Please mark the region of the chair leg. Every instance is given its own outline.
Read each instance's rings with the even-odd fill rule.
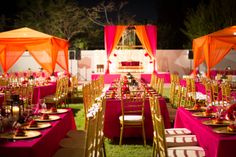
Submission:
[[[122,145],[122,141],[123,135],[124,126],[122,124],[120,132],[120,138],[119,145],[121,146]]]
[[[152,157],[155,157],[156,152],[155,148],[156,150],[156,146],[154,140],[153,142],[153,148],[152,153]]]
[[[142,128],[143,136],[144,146],[146,146],[146,138],[145,131],[144,124],[142,124]]]
[[[106,157],[106,153],[104,139],[103,141],[103,145],[102,143],[103,149],[102,147],[103,151],[103,157]]]

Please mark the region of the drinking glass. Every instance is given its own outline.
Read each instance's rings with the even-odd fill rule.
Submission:
[[[45,111],[47,110],[47,106],[44,99],[40,99],[40,103],[42,111],[46,112]]]

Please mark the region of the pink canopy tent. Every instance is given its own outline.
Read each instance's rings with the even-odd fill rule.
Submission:
[[[143,47],[147,52],[148,56],[153,60],[153,72],[156,72],[155,64],[156,58],[155,60],[157,45],[157,27],[154,25],[136,25],[135,27],[134,25],[135,31]],[[108,74],[110,73],[109,69],[109,65],[111,62],[109,59],[112,52],[114,50],[118,43],[125,29],[130,26],[116,25],[108,25],[103,29],[105,29],[104,32],[105,47],[107,55],[107,66],[106,73]]]

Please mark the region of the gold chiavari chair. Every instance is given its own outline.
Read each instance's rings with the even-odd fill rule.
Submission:
[[[187,98],[186,98],[188,106],[191,107],[193,107],[197,100],[197,94],[196,90],[195,79],[193,78],[189,78],[187,79],[186,80],[186,86]]]
[[[175,143],[175,140],[170,140],[171,137],[175,138],[175,136],[178,136],[179,139],[186,137],[195,138],[195,135],[193,136],[190,130],[186,128],[170,128],[166,129],[163,130],[165,130],[165,134],[168,139],[168,143],[169,141],[174,141]],[[154,96],[150,97],[150,104],[152,119],[154,131],[157,131],[154,129],[158,129],[158,127],[155,127],[155,123],[154,118],[155,114],[160,115],[161,115],[160,107],[158,98]],[[184,142],[184,144],[194,145],[197,143],[194,140],[189,142]],[[171,145],[181,145],[179,144],[183,145],[180,143],[176,143],[174,144],[168,144]],[[186,136],[181,136],[184,135]],[[174,142],[170,142],[172,143]],[[191,136],[188,136],[189,135]]]
[[[64,78],[60,78],[62,79],[61,88],[61,95],[60,95],[62,103],[64,103],[65,107],[70,104],[68,102],[69,87],[69,78],[67,77],[62,77]]]
[[[207,83],[206,81],[205,88],[207,98],[206,96],[206,102],[209,104],[213,102],[212,90],[211,86],[211,82],[209,80]]]
[[[151,87],[157,92],[158,92],[159,86],[159,78],[157,77],[153,78],[156,79],[154,81],[154,85]]]
[[[173,107],[174,107],[174,101],[175,95],[176,91],[175,93],[176,89],[177,83],[172,81],[170,87],[170,97],[169,95],[170,99],[170,102]]]
[[[58,107],[62,104],[60,104],[62,101],[61,95],[63,86],[61,85],[63,84],[62,80],[63,82],[62,78],[59,78],[57,81],[56,90],[55,94],[49,95],[44,97],[44,100],[46,104],[50,104],[56,106],[54,107]]]
[[[86,129],[87,127],[86,135],[84,139],[85,139],[85,142],[81,142],[80,145],[76,145],[75,147],[71,148],[61,148],[52,156],[55,157],[66,157],[64,156],[71,157],[79,157],[77,156],[84,157],[91,157],[95,156],[96,147],[95,146],[96,133],[97,123],[97,113],[89,113],[87,116],[88,121],[87,125]],[[77,142],[79,142],[78,140]]]
[[[156,73],[152,73],[150,83],[150,87],[152,87],[152,89],[155,85],[156,77],[158,77],[154,74]]]
[[[217,104],[219,100],[219,86],[217,82],[215,81],[214,80],[211,84],[212,92],[212,100],[214,104]]]
[[[75,76],[75,75],[71,77],[70,81],[69,94],[72,102],[75,98],[76,99],[80,97],[82,97],[82,86],[79,85],[79,82],[77,76]]]
[[[144,123],[144,118],[145,120],[144,113],[145,94],[145,91],[130,91],[130,93],[128,94],[124,94],[121,88],[121,92],[122,93],[121,97],[121,110],[122,112],[120,118],[119,116],[120,126],[121,124],[120,131],[120,139],[119,144],[122,145],[122,142],[124,130],[127,127],[134,127],[141,128],[143,137],[144,146],[146,146],[146,139]]]
[[[153,96],[149,98],[150,102],[150,106],[152,118],[153,128],[153,152],[152,156],[155,157],[156,157],[159,152],[159,148],[157,139],[158,127],[158,125],[157,127],[155,121],[154,117],[155,119],[155,114],[159,115],[161,114],[160,111],[159,101],[157,97]],[[165,129],[165,134],[168,138],[168,136],[187,135],[190,135],[191,133],[191,131],[186,128],[168,128],[170,129]]]
[[[159,95],[163,95],[164,83],[164,78],[159,78],[159,87],[158,85],[159,89],[158,87],[158,93]]]
[[[223,105],[227,105],[231,102],[232,98],[231,95],[231,91],[230,84],[227,82],[223,83],[221,85],[222,98],[222,101]]]
[[[104,131],[103,133],[104,126],[105,110],[106,104],[106,100],[104,96],[101,101],[101,104],[98,111],[98,116],[96,136],[96,142],[95,146],[96,146],[95,156],[102,156],[106,157],[106,153],[104,139]]]
[[[104,99],[99,102],[98,102],[91,107],[90,108],[86,116],[87,121],[88,121],[88,119],[87,115],[92,114],[94,115],[95,113],[97,116],[96,131],[96,135],[95,142],[94,140],[96,150],[99,148],[100,152],[99,150],[100,154],[102,150],[103,149],[97,146],[100,145],[98,146],[102,146],[103,143],[101,143],[103,139],[103,127],[104,115],[103,117],[105,110],[104,112],[104,107],[105,103]],[[87,122],[85,128],[84,130],[70,130],[67,134],[67,136],[70,138],[65,138],[61,140],[59,145],[64,148],[77,148],[86,146],[84,144],[86,140],[86,133],[88,128],[87,127]]]
[[[19,95],[20,101],[21,99],[25,107],[30,106],[32,104],[33,96],[34,86],[32,85],[28,85],[30,84],[23,86],[19,89]]]
[[[83,101],[84,113],[85,115],[86,116],[88,112],[88,110],[92,105],[93,101],[92,103],[92,97],[90,91],[90,84],[86,84],[82,87]],[[85,116],[85,124],[87,123],[87,120]]]
[[[5,78],[0,78],[0,86],[7,86],[9,83],[9,79]]]
[[[161,115],[155,114],[154,117],[155,126],[158,128],[157,131],[158,132],[156,137],[158,142],[158,146],[159,154],[160,157],[183,157],[181,156],[190,157],[205,157],[205,152],[203,148],[199,146],[188,146],[181,145],[183,146],[178,146],[168,147],[167,143],[168,139],[167,139],[165,134],[164,123],[162,118]]]

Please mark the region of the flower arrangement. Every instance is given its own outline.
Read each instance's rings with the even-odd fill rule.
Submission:
[[[231,120],[235,120],[236,114],[236,104],[233,104],[227,109],[226,114],[227,119]]]

